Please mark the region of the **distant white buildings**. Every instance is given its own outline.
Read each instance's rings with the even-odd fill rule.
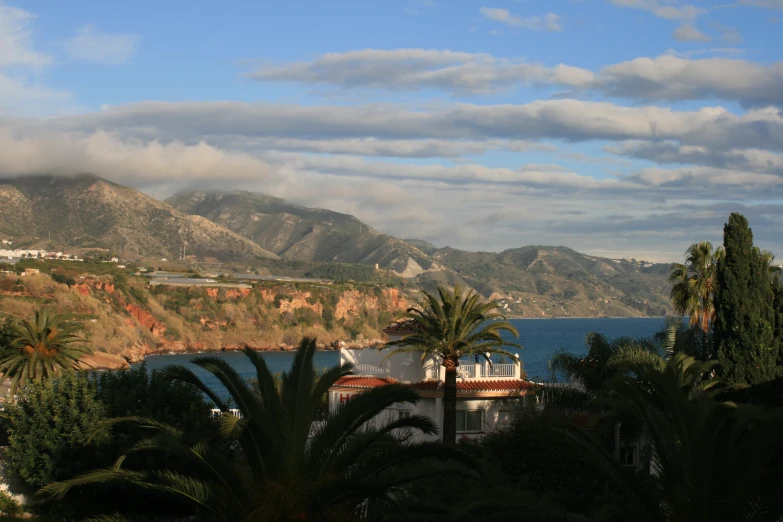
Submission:
[[[0,259],[9,259],[32,258],[47,259],[70,260],[81,260],[77,256],[60,252],[51,252],[44,250],[18,249],[0,249]]]

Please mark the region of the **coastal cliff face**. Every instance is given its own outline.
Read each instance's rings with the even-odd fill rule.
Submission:
[[[140,278],[118,281],[111,276],[84,275],[74,277],[78,282],[70,286],[58,283],[43,274],[23,277],[7,274],[0,278],[0,311],[27,316],[38,306],[52,306],[63,312],[73,312],[85,324],[86,336],[97,353],[86,363],[95,368],[123,366],[127,361],[135,362],[150,354],[237,349],[248,346],[258,349],[292,349],[303,335],[316,335],[322,348],[329,348],[337,341],[349,342],[354,348],[382,342],[382,329],[408,307],[412,299],[396,288],[362,287],[351,285],[260,284],[252,288],[177,287],[162,285],[150,287]]]

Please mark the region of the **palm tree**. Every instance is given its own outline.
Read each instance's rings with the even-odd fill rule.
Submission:
[[[667,359],[677,353],[682,353],[693,357],[698,361],[704,362],[718,358],[712,330],[704,332],[700,326],[695,326],[685,323],[680,317],[668,317],[664,327],[654,335],[655,339],[664,344],[664,355]]]
[[[34,321],[28,321],[17,316],[10,326],[11,341],[0,357],[0,375],[3,380],[11,378],[11,393],[15,394],[19,386],[28,380],[48,380],[61,370],[67,368],[77,369],[80,365],[79,358],[92,351],[84,344],[85,340],[79,334],[83,327],[79,322],[73,321],[71,314],[58,314],[50,309],[45,308],[34,311]]]
[[[715,313],[713,298],[716,290],[718,262],[724,257],[725,250],[721,247],[713,251],[711,242],[703,241],[690,246],[686,252],[685,264],[675,263],[671,265],[670,270],[669,280],[673,285],[671,292],[672,303],[676,312],[689,317],[691,325],[699,325],[703,331],[707,332]]]
[[[479,294],[472,289],[466,293],[457,284],[452,291],[442,286],[437,287],[439,296],[424,291],[426,299],[420,307],[410,307],[404,316],[409,320],[415,333],[388,343],[384,347],[394,348],[386,359],[398,353],[421,353],[422,362],[429,358],[439,360],[445,369],[443,408],[443,442],[456,444],[457,369],[461,357],[478,355],[491,364],[489,356],[499,354],[515,360],[513,354],[500,347],[505,346],[522,347],[517,344],[503,340],[501,332],[508,332],[518,338],[518,330],[497,311],[500,306],[497,301],[481,302]]]
[[[565,374],[573,384],[591,400],[601,395],[608,381],[619,373],[618,366],[621,360],[635,360],[646,359],[650,357],[659,357],[660,346],[654,339],[636,339],[629,337],[610,339],[600,333],[592,332],[585,337],[585,344],[588,349],[585,355],[579,356],[562,349],[554,355],[550,361],[550,368],[552,372]]]
[[[40,493],[54,501],[76,487],[91,484],[121,483],[140,487],[154,494],[176,495],[190,501],[213,520],[224,522],[340,520],[355,519],[357,513],[379,504],[387,511],[405,497],[405,488],[414,481],[433,477],[442,461],[471,463],[460,451],[435,443],[412,445],[401,441],[402,434],[413,429],[431,435],[437,430],[431,419],[418,415],[388,421],[381,413],[396,403],[416,403],[420,398],[412,388],[397,384],[379,387],[357,395],[349,402],[329,414],[323,422],[316,422],[323,395],[341,377],[351,374],[352,365],[335,366],[318,375],[312,363],[316,348],[316,338],[303,338],[291,369],[276,380],[262,357],[255,351],[245,347],[244,353],[256,370],[255,382],[246,382],[225,360],[215,357],[198,357],[191,362],[218,379],[231,399],[231,403],[204,383],[193,371],[182,366],[171,366],[163,371],[168,378],[192,384],[208,396],[221,411],[220,426],[221,445],[202,441],[189,445],[178,430],[150,419],[132,418],[114,419],[108,423],[133,422],[150,429],[155,434],[131,447],[128,452],[157,451],[178,459],[182,467],[142,471],[123,469],[124,456],[113,468],[101,469],[43,488]],[[232,414],[231,404],[236,405],[241,415]],[[453,473],[455,468],[442,468]]]
[[[613,520],[668,521],[777,521],[783,511],[783,502],[779,496],[783,481],[771,461],[783,442],[783,415],[779,412],[764,412],[714,400],[709,390],[718,382],[708,378],[713,362],[701,363],[681,352],[664,362],[662,358],[657,365],[643,364],[616,378],[610,386],[614,392],[603,401],[614,417],[632,418],[649,438],[652,447],[651,474],[646,478],[626,472],[618,467],[615,458],[587,437],[574,432],[574,440],[589,465],[611,482],[601,515]]]

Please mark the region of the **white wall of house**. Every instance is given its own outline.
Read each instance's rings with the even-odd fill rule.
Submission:
[[[474,438],[482,436],[496,429],[509,422],[516,402],[523,399],[520,397],[504,399],[495,398],[489,399],[458,399],[457,406],[457,438]],[[443,406],[441,397],[423,397],[416,405],[406,404],[397,404],[385,410],[372,422],[383,423],[397,419],[400,415],[425,415],[434,421],[438,428],[438,434],[442,433]],[[348,391],[332,391],[329,395],[329,403],[330,411],[336,410],[339,406],[365,390],[357,389]],[[438,440],[439,436],[431,436],[417,435],[414,440]]]
[[[385,359],[391,350],[353,350],[341,349],[341,363],[352,363],[355,367],[354,374],[358,377],[392,378],[398,381],[412,383],[427,381],[444,381],[445,369],[433,359],[423,361],[418,353],[398,354]],[[458,438],[473,438],[482,436],[509,421],[514,405],[521,397],[507,397],[500,392],[494,396],[483,391],[478,398],[471,391],[457,401],[457,424]],[[443,402],[442,397],[432,397],[436,393],[423,391],[423,396],[416,405],[395,405],[373,420],[377,423],[384,423],[405,415],[423,415],[432,419],[438,427],[438,434],[442,433]],[[483,381],[520,379],[521,365],[516,360],[506,364],[490,365],[483,361],[475,364],[472,360],[460,366],[458,379],[468,381],[478,380]],[[367,389],[344,386],[329,391],[329,407],[332,412],[359,393],[363,393]],[[428,436],[418,435],[417,440],[437,440],[441,435]],[[399,336],[389,335],[392,340]]]
[[[384,358],[390,353],[390,349],[378,350],[373,349],[359,350],[353,350],[341,349],[341,363],[352,363],[356,368],[354,372],[358,375],[369,375],[388,376],[404,382],[418,382],[425,379],[425,374],[420,355],[415,353],[405,354],[395,354],[384,362]],[[377,367],[377,371],[371,371]]]

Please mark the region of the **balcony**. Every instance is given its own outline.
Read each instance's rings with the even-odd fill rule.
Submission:
[[[355,375],[370,376],[376,376],[385,377],[389,376],[390,372],[389,366],[385,364],[380,365],[368,364],[356,364],[353,372]]]
[[[473,363],[464,363],[457,367],[457,373],[458,379],[468,380],[483,379],[517,379],[521,378],[521,364],[517,363],[503,364]],[[445,367],[431,360],[426,367],[426,375],[427,379],[445,380]]]
[[[352,373],[357,376],[385,378],[392,378],[402,382],[418,382],[428,380],[445,380],[445,368],[437,361],[430,359],[423,361],[418,353],[398,353],[388,358],[389,351],[367,350],[353,350],[341,349],[341,362],[353,364],[354,368]],[[464,380],[520,379],[522,374],[521,362],[517,357],[515,361],[498,362],[491,365],[482,358],[480,362],[474,363],[472,356],[470,361],[464,361],[457,368],[458,378]]]

